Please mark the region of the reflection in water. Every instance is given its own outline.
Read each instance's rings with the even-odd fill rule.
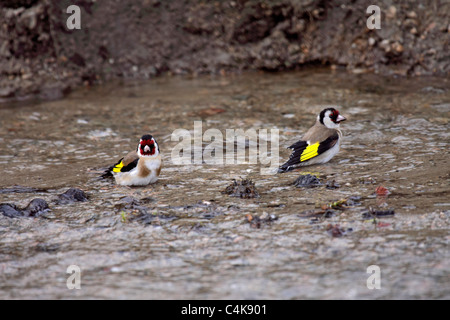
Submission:
[[[10,190],[0,193],[2,203],[13,203],[23,208],[35,197],[49,201],[51,211],[38,218],[9,219],[0,215],[0,298],[7,298],[192,298],[257,299],[338,298],[449,298],[449,293],[443,284],[448,269],[449,211],[448,131],[450,87],[448,80],[432,78],[406,79],[381,78],[373,75],[353,75],[316,71],[276,74],[252,73],[231,77],[160,78],[144,83],[126,83],[80,90],[59,101],[0,107],[0,188]],[[341,125],[344,135],[340,153],[328,163],[280,175],[261,175],[262,163],[212,165],[204,162],[192,165],[175,165],[170,154],[179,141],[172,141],[172,132],[183,128],[193,133],[195,121],[202,121],[202,131],[216,129],[225,135],[227,129],[279,129],[280,163],[291,154],[285,148],[297,140],[315,122],[315,116],[325,105],[340,105],[339,111],[349,119]],[[135,140],[146,132],[157,137],[163,156],[164,166],[158,183],[144,188],[116,187],[112,181],[98,179],[99,171],[117,161],[116,156],[134,148]],[[232,179],[252,179],[259,193],[259,198],[241,199],[222,193]],[[301,173],[311,173],[325,181],[335,181],[340,188],[296,188],[293,184]],[[89,202],[60,205],[51,200],[71,187],[81,188],[89,195]],[[75,293],[67,289],[65,271],[72,264],[82,268],[82,291]],[[320,212],[322,206],[355,196],[361,202],[326,214],[303,216],[303,211]],[[382,290],[368,290],[366,268],[371,265],[380,265]],[[395,209],[395,215],[368,220],[362,217],[372,206],[382,210]],[[253,228],[248,217],[277,217],[272,222]],[[390,191],[385,202],[377,201],[375,190],[380,184]],[[326,230],[346,230],[339,238]],[[25,192],[14,192],[16,185],[26,187]]]

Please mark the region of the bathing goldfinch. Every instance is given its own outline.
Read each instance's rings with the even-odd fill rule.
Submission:
[[[314,125],[306,133],[301,140],[288,147],[293,151],[288,161],[278,168],[278,173],[282,173],[287,172],[299,167],[308,165],[325,163],[332,159],[338,152],[340,148],[340,144],[342,137],[342,133],[339,128],[341,122],[347,120],[334,108],[326,108],[320,112]]]
[[[124,186],[145,186],[156,182],[160,174],[162,162],[159,147],[155,139],[150,135],[144,135],[140,140],[136,151],[131,152],[123,158],[115,165],[110,167],[103,175],[103,177],[113,176],[117,184]]]

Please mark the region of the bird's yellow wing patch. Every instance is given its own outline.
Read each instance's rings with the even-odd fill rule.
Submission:
[[[300,162],[302,162],[310,159],[318,155],[318,148],[320,143],[318,142],[307,146],[300,156]]]
[[[112,171],[117,173],[121,172],[121,170],[123,167],[124,166],[122,161],[119,162],[119,163],[115,165]]]

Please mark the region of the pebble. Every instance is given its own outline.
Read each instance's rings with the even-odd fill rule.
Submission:
[[[413,19],[417,18],[417,13],[413,11],[411,11],[406,14],[406,15],[408,18]]]
[[[23,210],[19,208],[13,204],[0,204],[0,212],[5,216],[10,218],[31,217],[37,217],[49,210],[48,203],[42,199],[36,198],[31,201]]]
[[[300,175],[294,182],[294,186],[298,187],[299,188],[303,187],[308,188],[318,187],[318,186],[322,185],[321,181],[316,176],[309,174],[305,174],[307,175]]]
[[[76,188],[69,188],[65,193],[61,194],[58,196],[58,200],[56,202],[59,204],[68,204],[74,202],[83,202],[88,201],[88,198],[84,191],[81,190]]]

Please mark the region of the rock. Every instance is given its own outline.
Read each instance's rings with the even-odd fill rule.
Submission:
[[[326,228],[327,231],[329,235],[330,235],[333,237],[340,237],[344,235],[345,235],[346,231],[337,224],[336,225],[328,224]]]
[[[300,175],[294,182],[294,186],[298,187],[299,188],[303,187],[306,188],[310,188],[317,187],[322,185],[321,181],[316,176],[309,174],[305,174],[307,175]]]
[[[386,52],[390,51],[389,40],[385,39],[381,41],[379,45],[380,47],[381,48]]]
[[[39,98],[45,100],[57,100],[62,98],[67,94],[70,92],[70,86],[66,84],[59,82],[56,83],[48,84],[42,86],[39,93]]]
[[[13,204],[0,204],[0,212],[5,216],[10,218],[31,217],[37,217],[49,210],[48,204],[45,200],[37,198],[32,200],[23,210],[19,208]]]
[[[38,16],[42,13],[43,9],[43,5],[38,5],[24,11],[20,16],[19,21],[19,22],[26,26],[29,30],[34,30],[36,27],[38,23]]]
[[[391,217],[395,215],[395,211],[394,209],[380,210],[376,210],[372,208],[370,208],[369,211],[364,212],[362,216],[364,220],[365,219],[371,219],[379,217]]]
[[[86,194],[82,190],[75,188],[71,188],[64,193],[58,196],[58,200],[56,202],[59,204],[67,204],[75,202],[83,202],[88,201],[88,198]]]
[[[326,182],[326,188],[329,189],[335,189],[340,188],[340,184],[338,183],[334,180],[330,180]]]
[[[397,9],[395,6],[390,6],[387,11],[386,16],[386,17],[390,19],[394,19],[396,17]]]
[[[278,219],[278,217],[273,214],[270,214],[270,215],[266,212],[265,212],[260,216],[259,216],[248,214],[246,216],[246,221],[249,222],[252,228],[256,228],[260,229],[263,224],[270,224],[274,221]]]
[[[396,42],[392,44],[392,46],[393,50],[397,52],[398,53],[402,53],[404,49],[402,45],[398,42]]]
[[[416,19],[417,17],[417,13],[414,11],[410,11],[405,15],[409,18],[412,19]]]
[[[49,208],[48,204],[45,200],[37,198],[38,199],[33,199],[28,205],[22,212],[22,215],[26,217],[36,217],[49,210]]]
[[[15,93],[13,88],[7,87],[5,88],[0,88],[0,98],[9,98],[13,97]]]
[[[168,218],[161,215],[149,213],[150,209],[142,205],[142,202],[147,203],[155,201],[151,198],[146,198],[139,200],[129,196],[120,199],[118,203],[115,206],[122,218],[122,222],[137,222],[146,225],[154,224],[158,225],[161,219],[175,219],[173,216]]]
[[[257,190],[253,181],[248,179],[243,179],[239,181],[237,181],[234,179],[232,184],[226,187],[225,191],[221,192],[230,195],[234,197],[247,198],[255,198],[259,197],[259,194]]]
[[[7,42],[3,42],[0,46],[0,57],[4,57],[7,58],[11,56],[9,49],[9,43]]]
[[[20,209],[18,209],[15,205],[5,203],[7,204],[0,204],[0,212],[5,216],[11,218],[16,218],[22,216]]]
[[[123,210],[123,209],[132,210],[137,210],[141,211],[146,212],[146,208],[141,205],[140,201],[132,197],[128,196],[121,198],[117,204],[115,204],[115,208]]]
[[[14,9],[23,7],[21,8],[23,9],[28,8],[36,4],[39,0],[2,0],[2,6],[4,6],[6,8],[14,8]]]

